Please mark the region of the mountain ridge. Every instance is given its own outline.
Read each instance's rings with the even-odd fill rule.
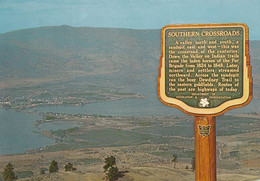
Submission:
[[[65,24],[60,26],[52,26],[18,30],[0,34],[0,73],[1,79],[0,84],[0,88],[4,88],[10,86],[15,86],[27,82],[39,83],[51,80],[61,80],[83,76],[93,75],[116,78],[115,77],[134,76],[150,75],[157,76],[159,63],[159,59],[161,52],[161,38],[160,30],[138,30],[132,29],[110,28],[80,27],[72,27]],[[255,40],[250,42],[250,51],[253,73],[258,74],[256,70],[260,68],[257,62],[260,60],[259,51],[260,53],[260,41]]]
[[[86,28],[82,27],[76,28],[62,25],[64,26],[44,27],[13,31],[8,33],[0,34],[0,64],[1,62],[0,75],[4,81],[19,79],[43,78],[50,79],[54,77],[73,76],[76,74],[89,75],[111,74],[116,72],[120,74],[129,73],[135,74],[141,72],[148,67],[150,67],[147,71],[149,73],[151,66],[153,70],[157,68],[155,63],[158,59],[157,55],[160,50],[160,34],[158,30],[137,30],[125,29],[103,28]],[[150,37],[157,37],[155,40]]]

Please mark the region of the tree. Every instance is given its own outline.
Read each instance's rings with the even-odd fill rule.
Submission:
[[[58,170],[58,163],[54,160],[52,161],[51,162],[49,169],[49,173],[51,173],[58,172],[59,168]]]
[[[64,168],[65,168],[65,171],[76,171],[77,169],[73,167],[73,164],[71,163],[67,163]]]
[[[10,163],[8,163],[5,167],[3,172],[2,174],[4,181],[12,181],[16,179],[15,173],[14,172],[14,168],[12,164]]]
[[[173,157],[172,161],[174,164],[174,168],[176,168],[176,163],[178,162],[177,157],[178,159],[177,155],[173,155]]]
[[[116,180],[119,176],[119,172],[117,167],[113,167],[109,168],[107,175],[107,178],[111,181],[112,181]]]
[[[105,159],[105,165],[103,167],[105,173],[106,171],[107,178],[110,180],[108,181],[113,181],[117,179],[120,175],[120,174],[117,167],[116,166],[116,162],[115,157],[111,156],[106,158]]]
[[[195,157],[193,157],[191,161],[191,165],[193,165],[191,167],[194,173],[195,169]]]
[[[116,166],[116,161],[114,156],[110,156],[110,157],[105,158],[105,165],[103,167],[105,173],[109,168],[114,166],[115,164]]]

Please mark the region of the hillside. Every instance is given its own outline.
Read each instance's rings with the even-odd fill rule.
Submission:
[[[30,105],[39,105],[37,102],[44,104],[54,101],[58,97],[62,97],[63,101],[55,101],[55,104],[61,104],[65,103],[74,104],[83,104],[93,102],[100,102],[100,97],[104,100],[112,100],[126,98],[131,98],[140,96],[150,97],[151,102],[160,104],[157,98],[157,80],[160,52],[160,30],[139,30],[107,28],[95,28],[81,27],[77,28],[63,25],[65,26],[45,27],[21,30],[0,34],[0,93],[2,102],[11,102],[13,108],[21,108],[19,101],[30,107]],[[260,98],[260,75],[259,71],[260,65],[260,41],[250,41],[250,53],[253,76],[254,93],[253,98]],[[258,108],[259,101],[254,99],[250,105],[241,112],[259,112]],[[22,94],[25,98],[20,100]],[[121,95],[127,92],[127,96]]]
[[[88,75],[102,75],[109,76],[113,74],[118,76],[142,74],[147,73],[156,72],[158,67],[158,57],[160,54],[160,35],[159,30],[138,30],[103,28],[75,28],[68,26],[60,26],[56,27],[46,27],[22,30],[6,33],[0,35],[0,62],[1,66],[0,70],[1,82],[2,84],[7,81],[13,83],[9,81],[38,79],[37,82],[49,79],[56,80]],[[8,88],[10,85],[5,84]]]
[[[38,79],[42,80],[47,79],[61,79],[89,75],[99,75],[112,76],[112,74],[117,76],[145,74],[150,73],[157,75],[160,53],[160,30],[136,30],[126,29],[104,28],[90,28],[84,27],[76,28],[64,25],[62,26],[37,28],[21,30],[0,34],[0,69],[1,83],[8,81],[12,81]],[[260,57],[259,51],[260,47],[260,41],[250,41],[250,46],[251,62],[254,75],[258,76],[258,72]]]

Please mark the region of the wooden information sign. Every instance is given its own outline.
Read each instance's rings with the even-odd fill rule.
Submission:
[[[216,180],[216,148],[215,144],[216,140],[215,131],[215,116],[220,115],[231,109],[244,106],[250,102],[252,97],[252,82],[249,52],[248,27],[244,24],[204,24],[200,25],[169,25],[164,27],[161,31],[161,56],[158,80],[158,94],[159,98],[164,104],[178,108],[188,114],[195,116],[195,150],[196,180]]]

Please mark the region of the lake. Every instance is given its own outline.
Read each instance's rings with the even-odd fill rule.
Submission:
[[[0,153],[1,155],[6,154],[14,154],[23,153],[30,149],[43,147],[54,143],[55,142],[51,139],[38,133],[34,125],[36,121],[42,119],[39,115],[23,113],[21,112],[17,112],[13,110],[0,109]]]
[[[45,147],[54,143],[55,141],[46,136],[42,135],[39,131],[50,130],[67,129],[80,126],[79,122],[73,121],[67,121],[63,122],[59,121],[49,122],[39,125],[40,130],[36,129],[35,125],[36,121],[42,119],[40,115],[20,112],[17,112],[13,110],[5,109],[0,108],[0,155],[5,155],[25,153],[26,151],[37,148]]]

